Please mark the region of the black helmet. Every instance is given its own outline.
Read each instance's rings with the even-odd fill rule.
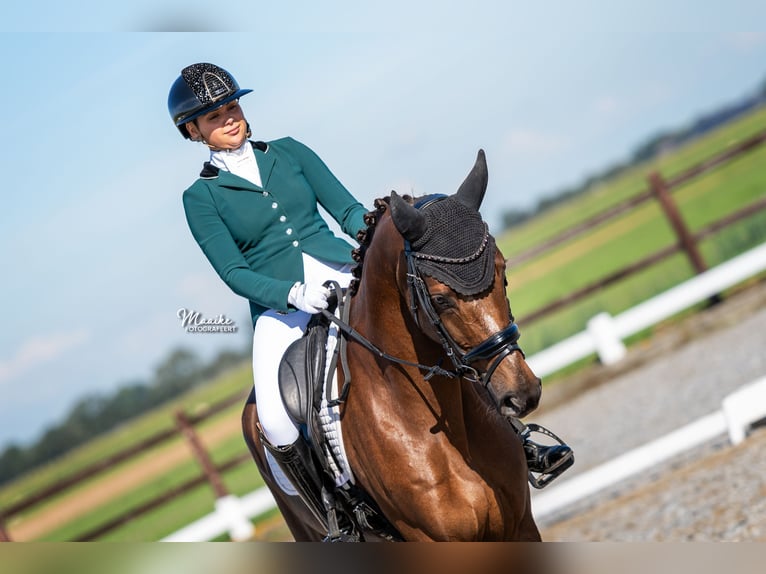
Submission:
[[[190,138],[184,124],[224,104],[252,91],[248,89],[240,89],[238,83],[228,71],[210,63],[198,63],[185,67],[171,87],[168,97],[168,107],[171,117],[181,133],[186,138]]]

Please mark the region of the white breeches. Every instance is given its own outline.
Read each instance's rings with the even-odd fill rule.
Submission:
[[[281,359],[288,346],[304,334],[310,315],[302,311],[283,314],[269,309],[259,317],[254,327],[253,344],[253,371],[258,417],[266,437],[272,444],[280,446],[291,444],[298,438],[298,430],[289,418],[282,402],[278,384],[278,370]],[[324,262],[303,254],[304,283],[321,284],[328,280],[335,280],[343,287],[347,287],[352,277],[350,270],[352,265],[341,265]]]

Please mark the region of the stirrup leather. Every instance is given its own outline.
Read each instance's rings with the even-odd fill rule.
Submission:
[[[539,489],[544,488],[559,476],[574,463],[574,454],[570,449],[570,452],[564,456],[551,467],[544,472],[535,474],[532,470],[528,470],[528,481],[534,488]],[[531,441],[531,433],[536,432],[548,437],[557,443],[553,445],[540,445],[544,447],[559,446],[567,446],[562,439],[546,428],[534,423],[528,423],[520,433],[521,438],[524,442]]]

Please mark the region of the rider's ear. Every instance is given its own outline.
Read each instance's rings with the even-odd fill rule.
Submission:
[[[488,178],[488,172],[484,150],[480,149],[477,156],[474,166],[456,193],[455,198],[468,207],[478,211],[487,188]]]
[[[202,141],[202,136],[200,131],[195,121],[191,121],[184,124],[184,126],[189,134],[191,140],[196,142]]]

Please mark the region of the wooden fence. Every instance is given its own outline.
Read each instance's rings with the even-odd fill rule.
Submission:
[[[676,236],[677,242],[609,274],[542,307],[524,315],[524,324],[529,324],[586,297],[635,273],[651,266],[683,250],[697,274],[704,272],[708,267],[698,247],[700,241],[728,226],[744,219],[766,208],[766,196],[732,213],[709,224],[696,232],[690,231],[672,197],[671,192],[697,177],[739,158],[766,143],[766,130],[704,160],[672,178],[666,179],[658,172],[651,172],[647,178],[647,189],[628,199],[599,213],[547,240],[505,261],[509,268],[539,256],[585,233],[590,230],[651,200],[658,201]],[[710,301],[714,302],[719,298],[715,295]]]
[[[57,481],[26,496],[22,499],[4,508],[0,508],[0,542],[13,540],[6,526],[9,519],[43,502],[76,486],[86,480],[113,469],[116,465],[138,456],[159,445],[181,436],[185,439],[202,470],[200,474],[109,520],[78,536],[76,541],[93,541],[130,521],[167,503],[173,499],[206,483],[210,485],[217,499],[225,498],[229,494],[221,478],[222,473],[251,460],[249,453],[238,455],[218,464],[214,464],[199,438],[195,426],[226,409],[236,404],[244,405],[246,396],[239,392],[213,404],[202,413],[194,415],[188,415],[180,409],[175,412],[175,426],[158,432],[139,442],[85,467]]]

